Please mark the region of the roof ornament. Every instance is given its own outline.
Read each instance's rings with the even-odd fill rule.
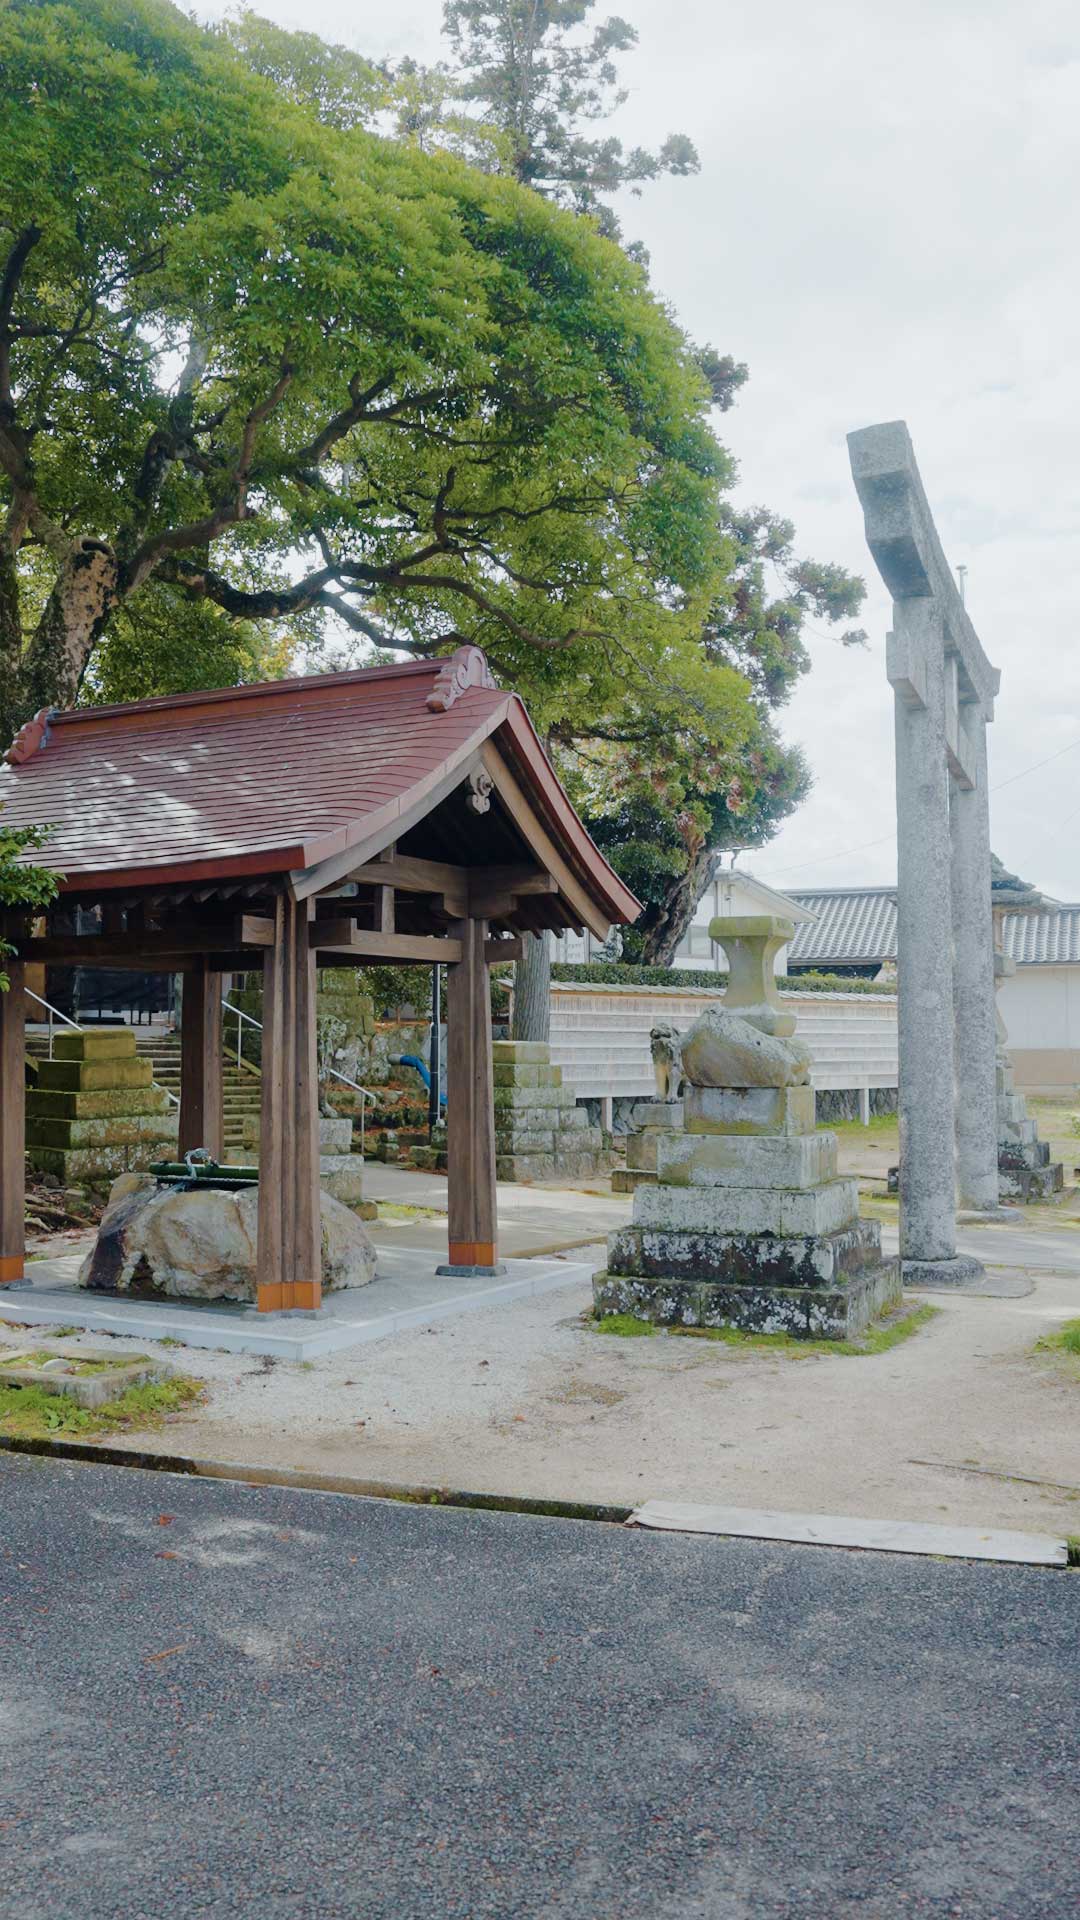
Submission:
[[[465,796],[466,807],[477,815],[483,815],[490,810],[492,793],[494,789],[494,781],[490,773],[485,768],[475,768],[468,777],[469,792]]]
[[[4,754],[3,759],[8,765],[15,766],[25,763],[37,752],[44,749],[48,742],[51,722],[59,712],[54,706],[41,709],[23,725]]]
[[[427,697],[426,706],[433,712],[447,712],[459,697],[472,687],[497,690],[497,685],[482,650],[477,645],[467,644],[461,646],[445,660]]]

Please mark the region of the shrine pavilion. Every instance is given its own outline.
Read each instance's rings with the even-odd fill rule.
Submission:
[[[464,645],[449,657],[103,707],[41,713],[23,728],[0,769],[4,824],[50,828],[46,852],[27,857],[56,871],[60,890],[52,914],[0,918],[0,930],[16,949],[8,993],[0,995],[0,1286],[24,1281],[25,969],[37,963],[180,973],[184,980],[179,1150],[223,1151],[221,993],[223,973],[262,970],[263,1016],[257,1303],[260,1312],[311,1311],[321,1306],[316,1037],[316,967],[439,962],[447,966],[449,1268],[485,1273],[498,1263],[489,964],[519,957],[521,932],[589,930],[600,939],[638,914],[639,904],[593,844],[564,791],[518,696],[496,685],[480,649]]]

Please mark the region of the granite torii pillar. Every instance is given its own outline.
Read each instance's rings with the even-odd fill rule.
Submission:
[[[987,660],[942,551],[903,421],[865,428],[848,436],[852,472],[864,512],[868,545],[893,600],[893,630],[887,637],[887,673],[895,695],[898,867],[899,1110],[900,1135],[900,1252],[907,1281],[959,1284],[981,1271],[978,1262],[956,1255],[956,1205],[991,1214],[998,1206],[994,988],[986,734],[1001,676]]]

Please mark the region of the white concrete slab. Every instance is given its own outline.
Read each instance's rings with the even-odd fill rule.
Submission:
[[[984,1529],[814,1514],[789,1513],[657,1500],[650,1500],[634,1512],[626,1524],[655,1529],[765,1539],[868,1550],[1059,1567],[1068,1565],[1067,1543],[1049,1536],[996,1529]]]
[[[198,1306],[185,1301],[146,1301],[88,1292],[76,1286],[79,1258],[32,1262],[27,1269],[31,1287],[0,1292],[0,1322],[38,1326],[75,1326],[89,1332],[148,1340],[172,1339],[193,1347],[298,1360],[309,1359],[382,1339],[403,1330],[589,1281],[596,1263],[553,1258],[507,1259],[505,1277],[463,1282],[435,1277],[437,1254],[398,1247],[378,1248],[377,1278],[364,1288],[329,1293],[320,1312],[310,1315],[259,1315],[253,1307],[231,1304]]]

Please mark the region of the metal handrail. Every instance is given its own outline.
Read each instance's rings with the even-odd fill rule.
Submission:
[[[330,1075],[362,1096],[361,1117],[361,1157],[365,1157],[366,1136],[365,1132],[366,1102],[377,1103],[378,1095],[331,1066]],[[225,1011],[235,1014],[238,1022],[237,1041],[237,1058],[241,1060],[242,1023],[246,1022],[261,1033],[264,1025],[245,1010],[235,1005],[223,994],[222,1006]]]
[[[47,1011],[49,1016],[48,1029],[49,1059],[53,1060],[54,1026],[54,1017],[76,1032],[83,1033],[87,1030],[46,1000],[28,988],[24,988],[25,995]],[[164,1092],[168,1100],[179,1108],[180,1104],[179,1097],[156,1081],[152,1081],[152,1085],[156,1090]]]

